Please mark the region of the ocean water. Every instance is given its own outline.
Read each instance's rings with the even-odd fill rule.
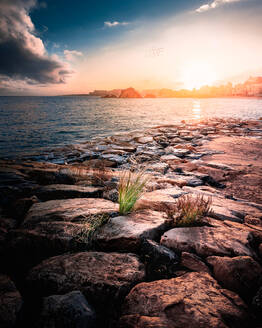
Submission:
[[[167,124],[179,121],[197,118],[216,117],[257,118],[262,117],[262,98],[228,98],[194,99],[163,98],[153,99],[105,99],[90,97],[68,96],[64,97],[0,97],[0,158],[8,158],[39,153],[49,147],[56,147],[83,142],[93,137],[110,135],[119,132],[140,129],[161,124]]]

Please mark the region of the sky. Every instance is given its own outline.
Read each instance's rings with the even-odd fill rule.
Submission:
[[[178,0],[84,0],[0,0],[0,95],[50,95],[87,93],[95,89],[108,89],[134,87],[139,90],[160,88],[187,89],[198,88],[204,85],[216,85],[229,82],[237,83],[242,82],[250,76],[262,75],[262,0]]]

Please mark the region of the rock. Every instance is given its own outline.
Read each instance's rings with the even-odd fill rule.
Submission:
[[[258,290],[256,294],[253,298],[252,303],[252,305],[254,309],[257,313],[260,318],[262,318],[262,285]]]
[[[41,222],[61,221],[70,222],[81,222],[86,218],[91,215],[106,213],[112,213],[118,211],[118,205],[110,201],[104,199],[94,198],[75,198],[77,199],[57,200],[52,200],[40,203],[34,204],[29,211],[21,227],[27,227],[35,225]]]
[[[182,252],[181,257],[181,266],[186,268],[190,270],[190,271],[201,272],[205,272],[211,274],[210,270],[209,269],[205,263],[196,255],[191,253],[186,252]]]
[[[260,265],[254,260],[248,256],[241,256],[232,258],[226,257],[222,257],[212,256],[207,258],[207,262],[213,267],[214,276],[217,281],[224,287],[235,292],[245,299],[252,297],[262,282],[262,269]]]
[[[175,157],[184,158],[186,156],[190,153],[190,151],[186,149],[177,149],[171,146],[165,149],[165,150],[167,154],[168,154],[172,153],[170,154],[177,156]]]
[[[179,261],[179,257],[171,250],[163,246],[152,240],[148,239],[144,239],[141,245],[140,252],[143,261],[146,265],[147,276],[150,280],[154,280],[173,277],[175,275],[175,271],[178,270]]]
[[[134,138],[135,141],[141,144],[145,144],[152,143],[154,140],[152,136],[146,136],[142,137]]]
[[[42,308],[39,320],[37,323],[37,327],[42,328],[61,328],[65,327],[78,328],[96,328],[96,316],[94,310],[90,306],[83,295],[80,291],[73,291],[64,295],[54,295],[44,298],[43,301]]]
[[[173,328],[182,328],[186,327],[195,328],[225,328],[250,327],[250,322],[246,307],[242,300],[234,293],[221,288],[213,278],[206,273],[198,273],[194,272],[185,274],[180,277],[167,280],[162,280],[139,284],[133,288],[126,298],[124,303],[122,316],[120,319],[119,328],[147,327],[154,328],[164,327]]]
[[[37,190],[36,193],[37,197],[42,200],[46,201],[48,200],[78,198],[93,198],[100,197],[102,194],[102,188],[92,187],[85,187],[81,186],[73,185],[55,184],[57,185],[52,185],[44,186]]]
[[[33,197],[19,199],[13,202],[10,207],[9,214],[12,217],[18,221],[19,221],[23,220],[26,214],[32,205],[40,201],[39,200],[36,196],[31,196]]]
[[[211,227],[201,226],[202,227],[175,228],[166,232],[161,239],[161,244],[169,248],[183,252],[192,252],[204,257],[215,255],[220,256],[255,256],[255,254],[251,248],[249,242],[252,238],[250,232],[236,229],[224,226]]]
[[[169,227],[169,224],[166,215],[163,213],[150,210],[146,210],[142,211],[137,211],[125,216],[120,216],[112,218],[103,226],[99,229],[94,239],[97,246],[103,250],[111,250],[122,251],[137,252],[141,242],[142,238],[158,239],[163,232]]]
[[[117,202],[118,200],[118,195],[119,197],[118,190],[116,189],[113,189],[109,190],[105,190],[103,193],[103,198],[109,200],[113,202]]]
[[[140,94],[133,88],[129,88],[121,90],[121,94],[120,94],[119,98],[142,98]]]
[[[7,255],[6,256],[6,261],[13,270],[17,272],[24,272],[41,261],[49,257],[62,254],[67,252],[87,250],[91,247],[90,238],[88,235],[90,224],[87,223],[83,224],[59,221],[57,222],[40,222],[35,226],[24,229],[16,229],[9,232],[6,244]]]
[[[10,328],[15,327],[17,320],[17,318],[22,306],[22,298],[18,290],[17,290],[15,285],[8,276],[1,274],[0,275],[0,327],[3,328]]]
[[[32,170],[29,173],[29,177],[41,185],[56,184],[74,184],[75,180],[70,170],[65,168],[57,169],[51,169],[40,168]]]
[[[114,162],[119,165],[126,163],[127,159],[122,156],[113,154],[103,154],[102,153],[101,158],[110,162]]]
[[[164,209],[165,209],[166,206],[173,207],[175,206],[176,202],[176,198],[178,198],[184,194],[186,194],[187,193],[180,188],[178,187],[172,187],[174,188],[162,189],[144,193],[141,198],[137,201],[136,205],[136,209],[140,209],[147,208],[156,210],[160,211]]]
[[[30,271],[27,280],[27,284],[30,290],[35,294],[46,296],[57,294],[64,294],[76,290],[80,290],[85,296],[88,302],[97,308],[102,309],[113,308],[129,291],[135,284],[141,281],[145,278],[145,270],[143,265],[134,254],[127,253],[123,254],[117,253],[87,252],[82,252],[78,253],[62,255],[50,258],[44,261]]]
[[[147,167],[147,171],[160,172],[158,173],[165,174],[168,169],[169,165],[165,163],[161,163],[161,162],[159,163],[155,163],[151,165],[148,165]]]

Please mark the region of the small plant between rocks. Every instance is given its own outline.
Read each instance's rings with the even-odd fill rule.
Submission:
[[[138,199],[142,196],[143,190],[145,186],[149,180],[149,176],[145,174],[145,171],[135,172],[129,171],[125,171],[120,177],[118,189],[119,197],[118,195],[119,209],[119,214],[125,215],[129,213],[133,210],[136,203]]]
[[[166,208],[165,211],[169,219],[172,220],[174,226],[179,227],[183,227],[200,225],[202,217],[208,216],[211,212],[212,197],[205,197],[202,195],[185,195],[178,198],[175,208],[169,209],[171,208]]]
[[[82,244],[87,244],[90,248],[93,244],[93,238],[96,231],[102,226],[107,223],[110,217],[108,214],[104,213],[102,214],[93,214],[89,216],[85,216],[82,223],[84,224],[83,228],[76,234],[75,238],[74,238],[77,243]]]

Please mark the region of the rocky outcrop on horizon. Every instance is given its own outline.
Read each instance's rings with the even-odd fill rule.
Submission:
[[[125,89],[121,90],[121,94],[120,94],[119,98],[142,98],[142,97],[139,92],[138,92],[133,88],[130,87],[130,88]]]

